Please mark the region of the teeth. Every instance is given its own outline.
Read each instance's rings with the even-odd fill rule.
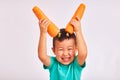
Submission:
[[[66,62],[67,61],[69,61],[70,57],[66,57],[68,58],[62,58],[62,60]]]

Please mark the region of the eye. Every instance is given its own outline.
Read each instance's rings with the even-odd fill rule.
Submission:
[[[73,48],[71,47],[69,48],[67,49],[69,50],[73,50]]]
[[[63,51],[63,48],[58,48],[59,51]]]

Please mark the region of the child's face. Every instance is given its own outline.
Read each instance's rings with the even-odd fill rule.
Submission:
[[[57,40],[55,42],[55,48],[53,48],[53,52],[55,53],[56,57],[57,60],[61,63],[65,65],[68,65],[69,64],[74,60],[75,54],[77,50],[74,39],[66,39],[61,42]]]

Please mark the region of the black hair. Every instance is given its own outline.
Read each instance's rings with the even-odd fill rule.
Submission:
[[[70,34],[69,32],[65,31],[65,29],[63,28],[61,29],[60,30],[60,31],[57,36],[56,35],[53,39],[53,47],[55,47],[55,41],[57,40],[61,42],[66,39],[74,39],[75,43],[76,46],[76,38],[75,33]]]

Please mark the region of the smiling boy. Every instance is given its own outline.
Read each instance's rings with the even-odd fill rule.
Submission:
[[[41,61],[44,65],[44,69],[48,69],[50,73],[50,80],[80,80],[82,71],[85,66],[85,60],[87,56],[87,47],[84,39],[82,33],[80,20],[77,16],[76,19],[71,20],[70,23],[73,26],[74,30],[75,33],[71,34],[70,34],[64,30],[66,29],[60,29],[60,34],[53,38],[53,47],[52,49],[55,55],[55,57],[50,57],[52,56],[47,55],[47,46],[46,42],[47,36],[46,38],[47,30],[48,25],[49,27],[50,21],[46,19],[42,20],[39,21],[40,33],[40,37],[38,49],[38,56]]]

